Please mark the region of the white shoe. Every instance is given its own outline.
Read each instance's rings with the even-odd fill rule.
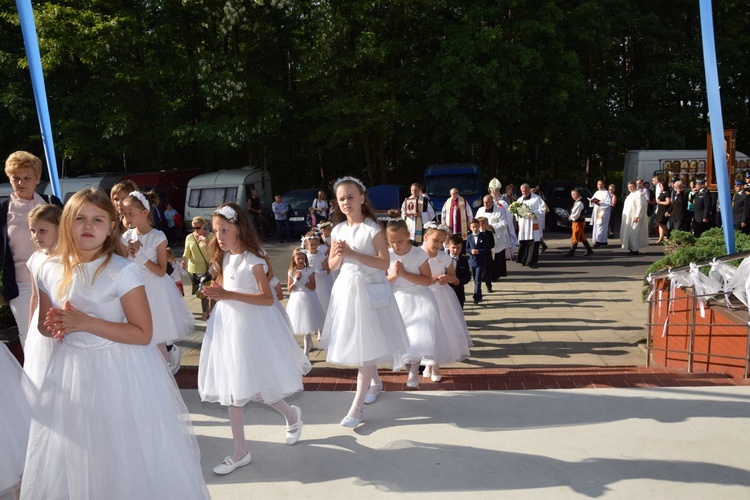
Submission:
[[[291,408],[295,410],[297,417],[296,423],[286,427],[286,443],[289,445],[294,445],[300,438],[303,426],[303,423],[301,419],[301,410],[299,407],[292,405]]]
[[[352,407],[359,410],[362,414],[360,418],[358,419],[349,416],[345,416],[340,423],[343,426],[351,428],[355,427],[364,420],[365,415],[365,411],[362,407],[354,406]]]
[[[175,344],[172,344],[171,349],[167,352],[168,358],[167,360],[169,368],[173,375],[174,375],[180,370],[181,366],[181,351],[180,347]]]
[[[240,467],[248,465],[251,461],[251,454],[248,452],[243,458],[236,462],[233,461],[230,456],[226,457],[222,463],[215,467],[214,466],[213,472],[218,475],[225,475],[230,473]]]
[[[367,404],[371,404],[375,402],[378,396],[382,391],[382,383],[380,383],[374,386],[372,385],[371,384],[370,389],[376,386],[377,390],[377,391],[373,393],[369,392],[369,389],[365,396],[364,403]]]
[[[411,372],[410,371],[407,377],[406,386],[412,388],[418,388],[419,384],[418,375],[415,375]]]

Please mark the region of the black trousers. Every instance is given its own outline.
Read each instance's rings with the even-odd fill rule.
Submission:
[[[517,261],[523,265],[526,266],[538,263],[540,241],[528,240],[521,240],[519,243]]]

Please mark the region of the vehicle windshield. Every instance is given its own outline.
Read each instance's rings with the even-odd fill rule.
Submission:
[[[282,197],[282,199],[290,209],[307,209],[311,207],[314,200],[316,198],[316,194],[311,195],[292,195],[290,196],[286,195]]]
[[[477,187],[476,177],[465,175],[441,175],[437,176],[430,176],[426,181],[426,191],[429,197],[445,198],[450,196],[450,192],[452,188],[456,188],[461,196],[475,196],[479,194]]]

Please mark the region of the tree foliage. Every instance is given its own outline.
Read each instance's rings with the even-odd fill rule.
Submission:
[[[269,168],[279,189],[325,184],[332,178],[347,173],[363,176],[369,184],[406,183],[420,179],[423,168],[432,163],[469,162],[480,164],[488,177],[535,182],[557,178],[618,177],[627,149],[704,148],[708,126],[697,1],[658,2],[639,0],[388,0],[382,2],[314,0],[48,0],[34,3],[58,159],[64,158],[66,174],[189,167],[212,170],[252,164]],[[3,156],[20,147],[41,154],[42,150],[15,2],[0,0],[0,133]],[[744,1],[716,2],[715,19],[725,124],[738,129],[738,149],[747,151],[750,138],[750,77],[743,67],[750,51],[747,21],[750,8]]]

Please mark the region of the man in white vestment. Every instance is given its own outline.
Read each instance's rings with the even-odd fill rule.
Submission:
[[[505,250],[506,256],[506,260],[512,260],[515,250],[519,245],[515,229],[513,214],[510,212],[508,204],[504,198],[500,188],[496,188],[491,192],[496,207],[504,210],[506,215],[507,224],[506,229],[508,245]]]
[[[421,189],[419,184],[415,183],[410,186],[411,197],[405,199],[401,208],[401,213],[406,223],[410,233],[410,238],[414,244],[418,246],[422,244],[423,228],[423,224],[435,218],[435,212],[433,207],[429,200],[421,194]]]
[[[608,243],[608,230],[612,204],[612,198],[610,193],[605,187],[603,180],[597,181],[597,190],[590,200],[590,204],[593,209],[592,214],[592,239],[594,242],[594,247],[606,246]]]
[[[628,250],[629,254],[634,255],[638,254],[640,249],[649,245],[648,232],[648,222],[647,209],[648,203],[645,196],[641,190],[637,189],[636,184],[632,181],[628,183],[629,193],[624,202],[623,209],[620,235],[622,248]]]
[[[495,244],[492,250],[493,258],[491,262],[487,267],[487,272],[491,272],[491,280],[494,281],[501,277],[507,276],[506,255],[506,250],[510,245],[507,228],[510,219],[506,215],[504,208],[496,206],[492,196],[488,194],[483,199],[483,207],[480,207],[475,215],[476,218],[485,217],[493,230]]]
[[[540,242],[542,237],[543,221],[546,214],[546,205],[541,197],[531,192],[530,184],[524,184],[520,187],[522,196],[516,201],[520,201],[529,208],[530,213],[522,217],[515,216],[518,222],[518,233],[519,247],[517,261],[523,265],[533,268],[537,268]]]
[[[453,234],[460,234],[465,241],[469,228],[469,223],[473,218],[473,213],[469,202],[459,195],[457,188],[450,189],[450,196],[446,201],[442,208],[441,215],[441,222],[450,228]]]

